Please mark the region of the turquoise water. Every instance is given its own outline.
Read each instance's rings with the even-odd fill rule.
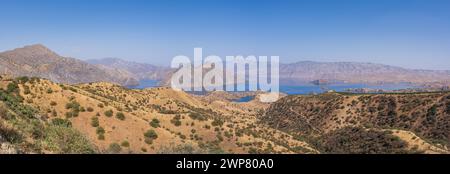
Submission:
[[[280,92],[285,93],[289,95],[308,94],[315,93],[321,93],[325,92],[329,90],[333,90],[338,92],[342,92],[348,89],[352,89],[365,88],[372,89],[391,90],[395,90],[413,88],[417,88],[417,86],[405,83],[393,84],[376,85],[366,84],[348,84],[342,83],[344,84],[321,85],[317,85],[307,84],[296,86],[280,86]],[[154,80],[141,80],[139,86],[132,86],[128,88],[135,89],[142,89],[147,88],[158,87],[158,82],[160,81]],[[253,100],[245,97],[241,100]]]
[[[254,96],[248,96],[240,98],[239,98],[231,101],[241,103],[244,102],[248,102],[254,99],[256,97]]]
[[[343,92],[348,89],[356,89],[363,88],[381,90],[396,90],[413,88],[417,88],[417,86],[405,83],[402,83],[398,84],[387,84],[381,85],[359,84],[343,84],[321,85],[309,85],[309,84],[298,86],[280,86],[280,91],[289,95],[307,94],[316,93],[322,93],[327,91],[332,90],[339,92]]]
[[[139,80],[139,85],[137,86],[128,86],[128,88],[133,89],[142,89],[149,88],[158,87],[158,85],[159,81],[155,80],[141,80],[140,82]]]

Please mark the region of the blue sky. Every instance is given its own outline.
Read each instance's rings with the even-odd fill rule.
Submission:
[[[194,47],[202,47],[205,55],[214,54],[221,56],[234,55],[251,55],[280,56],[281,61],[287,63],[305,60],[320,61],[351,61],[380,63],[411,68],[450,70],[450,9],[450,1],[446,0],[302,0],[297,1],[241,0],[89,0],[2,0],[0,7],[0,51],[37,43],[42,43],[61,55],[83,59],[113,57],[168,66],[172,57],[182,54],[192,56]]]

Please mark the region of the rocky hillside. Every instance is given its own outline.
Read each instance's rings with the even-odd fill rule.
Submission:
[[[55,83],[48,80],[36,78],[11,78],[3,77],[0,84],[0,90],[6,97],[0,98],[11,114],[18,113],[20,117],[7,116],[0,119],[8,128],[1,128],[2,142],[24,153],[318,153],[308,144],[299,140],[288,134],[259,123],[256,116],[264,106],[234,103],[223,101],[210,101],[181,92],[177,92],[167,88],[157,88],[141,90],[132,90],[108,83],[92,83],[76,85],[68,85]],[[16,132],[19,136],[28,137],[25,142],[15,142]],[[23,124],[18,124],[17,120],[22,118],[26,120]],[[32,134],[38,128],[39,137]],[[32,119],[36,123],[31,124],[26,119]],[[79,142],[90,146],[82,146],[74,142]],[[28,144],[35,144],[29,148]],[[9,98],[14,95],[14,99]]]
[[[394,94],[361,95],[329,93],[328,94],[305,96],[287,96],[272,104],[260,118],[264,122],[272,127],[309,140],[310,144],[316,144],[315,148],[324,153],[396,153],[413,152],[448,153],[447,148],[450,144],[450,93],[428,93]]]
[[[60,56],[42,45],[33,45],[17,49],[0,53],[0,74],[10,74],[16,77],[22,76],[46,78],[56,82],[73,84],[78,83],[105,81],[125,85],[137,85],[137,80],[128,74],[114,69],[101,67],[89,64],[77,59],[64,57]]]
[[[378,82],[391,83],[407,82],[416,83],[428,83],[439,82],[447,84],[450,82],[450,71],[419,70],[407,69],[398,67],[379,64],[367,63],[345,62],[320,62],[305,61],[289,64],[280,64],[280,78],[283,83],[292,84],[300,82],[308,82],[316,80],[341,81],[355,83],[380,83]]]
[[[130,74],[135,78],[141,80],[149,79],[152,80],[161,80],[166,78],[170,75],[171,69],[169,68],[158,66],[153,65],[144,63],[140,63],[122,60],[123,59],[113,58],[105,58],[103,59],[97,59],[87,60],[87,62],[92,64],[106,67],[110,68],[123,70]]]

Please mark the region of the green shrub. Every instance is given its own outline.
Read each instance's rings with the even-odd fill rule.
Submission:
[[[222,120],[218,119],[214,119],[211,124],[213,126],[222,126],[224,123]]]
[[[79,132],[71,128],[59,126],[49,126],[45,131],[45,140],[48,149],[56,153],[67,154],[88,154],[95,153],[94,149],[90,142]]]
[[[17,81],[22,84],[26,83],[30,80],[29,79],[27,76],[23,76],[21,77],[17,77],[16,80]]]
[[[180,120],[181,118],[181,116],[179,115],[175,115],[177,116],[173,116],[175,117],[171,119],[170,122],[176,126],[181,126],[181,124],[182,124]]]
[[[192,111],[189,115],[190,118],[194,120],[205,121],[207,120],[207,117],[199,113],[193,112]]]
[[[144,135],[146,138],[157,139],[158,137],[157,133],[153,130],[149,130],[145,133],[144,134]]]
[[[121,146],[117,143],[114,143],[110,144],[110,145],[108,149],[108,152],[113,153],[120,153],[122,150]]]
[[[97,126],[96,133],[99,134],[104,134],[105,132],[104,128],[99,126],[98,128]]]
[[[125,116],[122,112],[118,112],[117,114],[116,112],[116,118],[123,121],[124,119],[125,121]]]
[[[53,93],[53,90],[50,88],[48,88],[46,92],[49,94]]]
[[[79,116],[79,112],[71,111],[69,111],[65,113],[66,118],[70,118],[77,117]]]
[[[157,119],[156,118],[152,119],[152,121],[150,122],[150,126],[154,127],[152,128],[156,128],[160,127],[160,123],[159,125],[160,121]]]
[[[31,93],[30,88],[28,86],[24,86],[24,94],[27,95]]]
[[[152,141],[158,138],[158,137],[157,133],[153,130],[148,130],[148,131],[144,133],[145,141],[147,144],[151,144],[154,142]]]
[[[65,105],[65,108],[69,110],[70,109],[71,109],[75,111],[80,111],[80,105],[79,103],[75,101],[72,101],[68,103]]]
[[[19,92],[19,88],[17,83],[16,82],[12,82],[7,85],[7,89],[6,92],[9,93],[17,93]]]
[[[109,117],[113,116],[113,111],[111,109],[104,112],[105,117],[106,116]]]
[[[91,126],[94,127],[98,127],[99,125],[99,121],[98,117],[92,117],[91,120]]]
[[[386,131],[372,130],[367,130],[363,128],[355,127],[345,127],[328,133],[323,135],[315,142],[317,149],[324,153],[341,154],[385,154],[408,153],[407,143],[395,136],[390,132]]]
[[[3,137],[7,142],[12,143],[19,143],[23,141],[23,136],[17,131],[13,129],[7,127],[0,123],[0,137]]]
[[[71,121],[66,119],[56,118],[55,118],[51,120],[51,124],[55,126],[67,127],[71,127],[72,125]]]
[[[121,144],[121,146],[125,147],[129,147],[130,146],[129,142],[125,140],[125,142],[124,140]]]

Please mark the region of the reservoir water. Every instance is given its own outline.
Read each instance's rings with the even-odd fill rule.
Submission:
[[[418,87],[408,83],[386,84],[381,85],[365,84],[353,84],[341,83],[343,84],[320,85],[306,84],[295,86],[288,86],[284,85],[280,86],[280,92],[285,93],[289,95],[310,94],[314,93],[319,94],[331,90],[339,92],[343,92],[349,89],[357,89],[364,88],[376,90],[386,90],[388,91],[414,88],[418,88]],[[142,89],[149,88],[158,87],[158,82],[160,81],[154,80],[141,80],[139,85],[130,87],[128,88],[135,89]],[[241,102],[247,100],[252,100],[252,98],[247,98],[243,97],[241,101],[236,102]]]

